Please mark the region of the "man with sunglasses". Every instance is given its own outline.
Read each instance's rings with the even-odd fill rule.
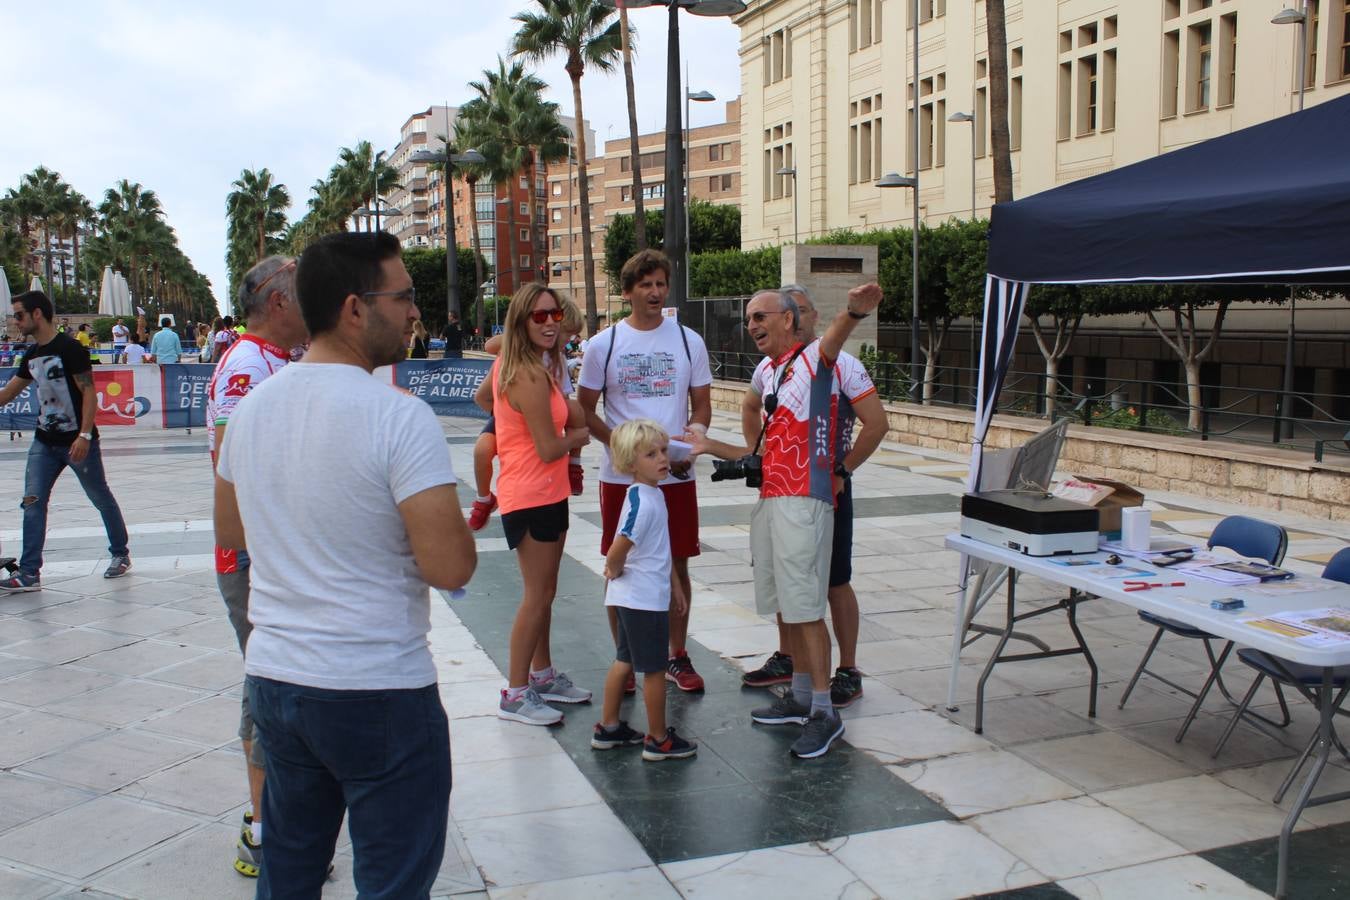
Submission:
[[[309,335],[295,298],[295,259],[272,255],[255,264],[245,275],[238,291],[238,306],[251,323],[249,332],[223,349],[207,387],[207,437],[214,468],[230,415],[245,396],[289,362],[291,348],[305,342]],[[235,848],[234,870],[247,877],[257,877],[261,865],[263,820],[261,798],[266,768],[261,743],[257,740],[246,688],[242,693],[239,735],[247,767],[250,801]],[[246,648],[251,627],[248,620],[250,561],[247,552],[215,547],[216,580],[242,653]],[[265,448],[254,448],[261,453],[270,452]]]
[[[601,554],[607,553],[616,533],[625,495],[634,478],[614,469],[607,449],[611,430],[628,421],[644,418],[658,422],[669,435],[679,435],[689,429],[706,431],[711,419],[711,371],[705,343],[698,334],[663,312],[669,289],[670,262],[662,251],[650,249],[637,253],[623,265],[620,278],[624,300],[632,306],[629,316],[589,340],[582,360],[578,397],[593,437],[601,442],[600,494],[602,523]],[[697,495],[688,460],[670,463],[670,473],[659,485],[665,498],[675,581],[687,601],[691,597],[688,558],[699,555]],[[691,603],[686,602],[680,614],[672,603],[667,679],[684,692],[702,692],[705,682],[694,668],[686,648]],[[596,412],[600,397],[604,396],[604,418]]]
[[[790,751],[799,758],[822,757],[845,729],[830,697],[830,638],[824,622],[833,538],[834,505],[848,472],[836,455],[835,434],[839,389],[834,367],[844,344],[856,326],[879,306],[882,296],[880,287],[874,282],[854,288],[822,338],[806,344],[798,338],[799,312],[790,292],[783,289],[759,291],[746,306],[746,327],[756,346],[766,357],[756,370],[742,406],[743,447],[732,446],[691,431],[687,437],[696,453],[708,452],[729,460],[763,449],[761,494],[751,517],[751,545],[757,611],[762,615],[781,614],[787,651],[795,662],[792,691],[766,707],[752,710],[752,720],[763,725],[801,724],[806,727]]]
[[[476,565],[476,546],[463,517],[442,429],[429,405],[372,377],[373,369],[401,361],[419,313],[398,240],[387,233],[339,233],[323,237],[306,247],[295,270],[296,292],[312,342],[305,356],[248,392],[231,415],[217,458],[214,520],[218,544],[251,553],[250,623],[245,670],[252,714],[266,754],[266,851],[257,896],[319,897],[345,813],[360,896],[427,897],[444,852],[451,778],[448,722],[437,689],[437,670],[429,646],[431,587],[454,590],[466,584]]]

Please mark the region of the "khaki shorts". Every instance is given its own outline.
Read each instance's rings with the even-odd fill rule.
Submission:
[[[780,613],[785,624],[797,624],[821,620],[825,617],[832,546],[834,511],[828,504],[810,497],[776,497],[758,500],[751,517],[751,547],[757,612],[762,615]]]

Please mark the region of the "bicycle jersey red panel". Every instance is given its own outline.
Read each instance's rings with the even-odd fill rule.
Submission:
[[[240,400],[259,384],[289,362],[289,351],[248,333],[228,345],[218,344],[222,349],[207,389],[206,427],[213,465],[215,461],[215,436],[217,427],[225,424]],[[217,546],[214,551],[217,574],[228,574],[238,570],[237,551]]]
[[[763,360],[752,377],[752,387],[766,398],[772,394],[777,396],[775,411],[767,417],[762,451],[763,481],[760,494],[762,498],[793,496],[813,497],[834,506],[833,475],[838,384],[833,371],[833,361],[822,360],[818,339],[793,358],[797,345],[774,360]]]

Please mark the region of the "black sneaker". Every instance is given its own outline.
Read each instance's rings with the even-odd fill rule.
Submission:
[[[602,723],[597,722],[594,727],[591,742],[592,749],[607,750],[627,746],[638,746],[644,743],[644,734],[630,727],[626,721],[621,720],[614,728],[605,728]]]
[[[847,708],[864,695],[861,681],[862,673],[856,668],[839,667],[831,680],[830,689],[832,706],[838,709]]]
[[[800,737],[793,744],[790,749],[792,755],[799,758],[817,758],[827,753],[832,743],[845,732],[843,720],[836,714],[828,715],[822,711],[812,713]]]
[[[674,727],[668,727],[664,739],[658,742],[654,737],[647,735],[643,745],[642,758],[647,761],[660,761],[674,759],[684,759],[694,757],[697,752],[697,744],[678,735]]]
[[[790,682],[793,674],[793,665],[791,657],[775,651],[760,668],[744,673],[742,680],[743,685],[749,687],[765,687],[777,684]]]
[[[131,567],[131,561],[129,555],[124,554],[119,556],[112,557],[110,564],[103,574],[103,578],[110,579],[121,577],[127,573]]]
[[[803,725],[807,723],[810,715],[810,707],[797,702],[790,693],[784,696],[776,698],[769,706],[754,709],[751,714],[752,720],[758,724],[773,725],[796,724]]]

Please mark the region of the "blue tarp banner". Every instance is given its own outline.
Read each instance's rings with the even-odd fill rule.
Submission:
[[[490,368],[493,361],[481,359],[440,359],[436,360],[407,360],[394,365],[393,383],[426,401],[437,415],[447,415],[476,418],[486,418],[486,413],[473,402],[474,395]]]
[[[165,428],[182,428],[205,427],[206,393],[207,387],[214,370],[214,364],[165,364],[160,366],[162,381],[162,404]]]
[[[35,431],[37,420],[37,394],[31,383],[17,398],[7,405],[0,407],[0,430],[19,431]],[[19,371],[12,366],[0,370],[0,387],[7,383]]]

